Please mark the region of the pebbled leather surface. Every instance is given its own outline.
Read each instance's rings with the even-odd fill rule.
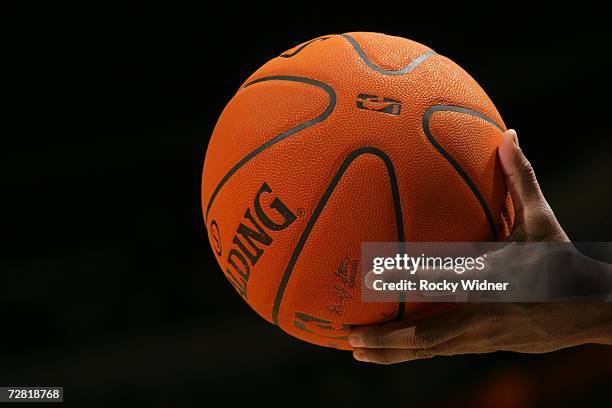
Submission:
[[[276,213],[268,207],[278,197],[297,218],[283,231],[267,231],[272,239],[270,245],[256,244],[265,250],[250,270],[246,286],[246,301],[263,317],[272,322],[275,299],[291,258],[313,212],[340,166],[351,152],[369,145],[387,154],[397,174],[404,233],[407,241],[464,241],[493,240],[485,214],[474,194],[454,168],[425,137],[422,120],[425,112],[434,105],[455,105],[479,112],[504,127],[502,119],[487,95],[465,71],[443,56],[431,55],[405,75],[389,75],[370,68],[347,39],[333,34],[324,40],[313,41],[292,56],[274,58],[254,73],[245,83],[271,76],[293,76],[314,79],[332,87],[336,95],[332,112],[324,119],[266,148],[235,170],[211,201],[212,193],[226,174],[255,149],[278,135],[320,115],[330,106],[330,95],[321,88],[307,84],[282,81],[266,81],[239,90],[229,103],[217,123],[206,154],[202,183],[202,203],[204,211],[211,202],[206,223],[213,247],[220,240],[222,252],[216,259],[228,277],[228,252],[235,247],[234,236],[263,182],[268,183],[273,193],[262,195],[262,206],[272,217]],[[316,344],[347,349],[347,325],[380,322],[397,313],[397,304],[360,303],[359,283],[346,289],[348,294],[340,313],[328,307],[338,300],[333,288],[338,282],[337,270],[343,259],[359,259],[361,241],[397,241],[397,235],[388,175],[380,158],[366,154],[356,159],[342,176],[299,253],[286,285],[278,311],[278,325],[293,336]],[[481,193],[498,228],[498,239],[504,239],[512,223],[513,214],[495,153],[502,132],[482,119],[455,112],[435,112],[429,121],[432,134],[463,168]],[[400,70],[431,49],[409,40],[372,33],[348,33],[357,41],[370,62],[386,70]],[[401,101],[401,113],[397,115],[355,108],[359,93]],[[300,312],[316,318],[300,325]],[[214,220],[219,227],[213,238],[211,224]],[[405,313],[409,314],[418,306],[407,305]],[[295,52],[299,45],[285,53]]]

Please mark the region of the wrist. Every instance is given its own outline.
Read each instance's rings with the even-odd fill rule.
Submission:
[[[590,343],[595,344],[601,344],[612,345],[612,303],[608,302],[603,303],[587,303],[583,304],[585,313],[581,317],[583,330],[581,332],[582,343],[586,344]]]
[[[555,257],[560,261],[560,266],[556,268],[559,281],[561,285],[566,287],[567,297],[580,301],[606,302],[606,300],[612,300],[612,265],[596,260],[585,255],[575,248],[570,243],[570,246],[561,250],[562,254]]]

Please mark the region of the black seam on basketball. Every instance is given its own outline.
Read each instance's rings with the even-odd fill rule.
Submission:
[[[246,88],[257,83],[274,80],[296,82],[308,84],[316,86],[324,90],[329,96],[329,103],[325,111],[316,117],[274,137],[251,152],[233,166],[217,185],[213,191],[207,205],[205,216],[205,226],[208,222],[208,216],[213,202],[223,185],[243,166],[260,153],[269,147],[284,139],[316,124],[326,119],[335,108],[336,100],[336,93],[332,87],[322,82],[308,78],[293,76],[270,76],[257,79],[243,86],[242,89]]]
[[[494,221],[487,204],[482,195],[475,184],[459,164],[437,141],[433,136],[429,127],[429,123],[431,116],[434,112],[445,111],[457,112],[466,114],[480,118],[493,125],[503,132],[505,130],[498,123],[479,112],[458,106],[448,105],[434,105],[427,110],[423,116],[422,121],[423,130],[428,140],[438,151],[454,168],[474,194],[483,210],[490,226],[494,241],[497,241],[497,229]]]
[[[382,159],[386,167],[389,178],[394,206],[398,239],[399,242],[404,242],[403,220],[397,178],[393,164],[388,156],[382,151],[373,147],[364,147],[354,151],[347,156],[334,176],[314,210],[303,231],[295,247],[279,285],[275,299],[272,312],[272,319],[274,324],[278,324],[278,316],[284,293],[300,254],[314,226],[339,182],[353,161],[362,155],[367,154],[372,154]]]
[[[293,57],[301,52],[301,51],[314,42],[319,41],[324,41],[330,38],[329,36],[325,37],[322,37],[311,40],[303,44],[297,48],[294,52],[281,54],[279,57],[282,58],[289,58]]]
[[[427,59],[432,56],[437,55],[436,51],[430,50],[416,58],[412,61],[405,67],[401,69],[397,70],[387,70],[379,67],[373,63],[371,61],[361,47],[357,41],[350,35],[345,33],[341,35],[343,37],[351,44],[357,53],[367,66],[377,72],[387,75],[402,75],[407,73],[413,70],[421,63]]]

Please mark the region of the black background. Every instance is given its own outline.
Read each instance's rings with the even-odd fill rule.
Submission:
[[[612,373],[612,353],[609,348],[590,346],[544,355],[497,354],[436,359],[389,367],[369,366],[352,361],[350,354],[301,343],[263,321],[240,300],[217,267],[207,242],[200,206],[200,179],[205,149],[217,117],[238,86],[261,64],[299,43],[320,35],[350,31],[378,31],[414,39],[453,59],[474,76],[493,99],[508,126],[514,127],[554,210],[570,237],[577,241],[611,241],[611,144],[609,138],[609,10],[536,9],[508,3],[505,8],[434,4],[429,8],[386,2],[340,5],[332,12],[332,3],[299,5],[229,4],[226,11],[210,4],[106,7],[87,2],[77,6],[55,1],[50,5],[24,8],[8,2],[9,13],[2,13],[6,97],[0,162],[1,226],[5,242],[2,258],[0,384],[5,385],[63,385],[66,401],[86,406],[210,405],[219,401],[295,405],[476,405],[516,406],[589,404],[608,396]]]

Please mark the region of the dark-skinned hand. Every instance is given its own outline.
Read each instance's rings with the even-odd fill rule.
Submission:
[[[429,317],[356,328],[349,334],[349,342],[354,349],[353,356],[359,361],[383,364],[390,364],[433,357],[501,351],[510,351],[526,353],[545,353],[568,347],[589,343],[612,344],[612,303],[469,303],[457,304]],[[570,242],[543,195],[530,162],[526,158],[519,146],[516,131],[510,130],[504,133],[498,154],[515,210],[515,222],[509,240],[523,242],[547,241]]]

